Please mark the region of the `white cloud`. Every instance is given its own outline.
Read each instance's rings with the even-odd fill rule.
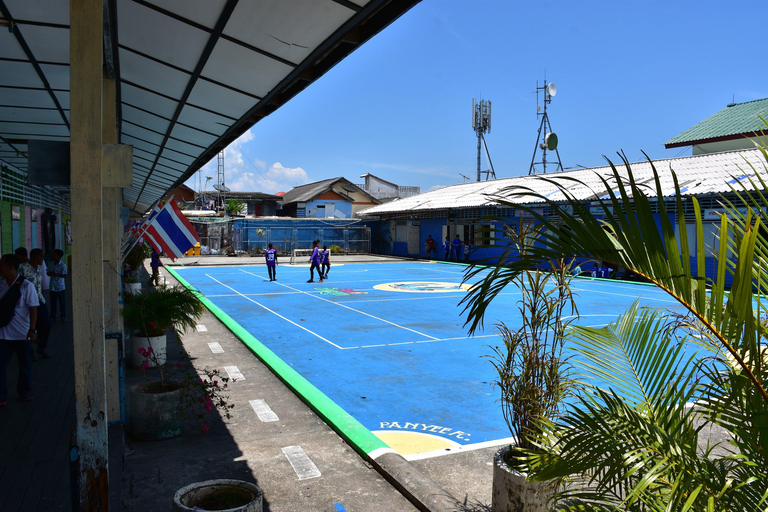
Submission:
[[[233,191],[261,192],[273,194],[282,191],[287,192],[295,186],[309,183],[309,178],[305,170],[300,167],[292,168],[284,167],[279,161],[270,165],[264,161],[250,157],[254,147],[247,147],[247,143],[255,138],[250,130],[242,135],[224,150],[225,185]],[[218,177],[218,158],[214,158],[201,168],[203,189],[211,190]],[[197,190],[199,187],[197,173],[194,179],[188,180],[187,185]],[[213,177],[206,185],[205,176]]]

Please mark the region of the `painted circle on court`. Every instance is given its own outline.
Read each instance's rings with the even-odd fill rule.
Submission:
[[[468,291],[472,289],[472,285],[468,284],[445,282],[432,282],[419,281],[415,282],[400,282],[379,284],[374,286],[376,290],[416,293],[435,293],[458,292]]]
[[[407,431],[385,431],[379,430],[371,432],[399,454],[403,456],[429,452],[438,450],[453,449],[462,446],[454,441],[430,434]]]

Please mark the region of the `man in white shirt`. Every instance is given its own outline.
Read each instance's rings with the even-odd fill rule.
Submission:
[[[31,388],[31,344],[36,340],[36,331],[38,296],[33,284],[24,279],[18,274],[19,260],[14,254],[5,254],[0,259],[0,317],[7,317],[11,313],[9,308],[13,308],[13,313],[8,323],[0,328],[0,407],[7,405],[8,394],[7,379],[7,367],[12,355],[16,354],[19,366],[19,375],[16,389],[22,402],[32,401]],[[13,300],[18,294],[18,299]]]
[[[37,313],[37,354],[46,359],[50,357],[47,351],[48,338],[50,333],[51,320],[46,302],[43,295],[42,282],[43,278],[42,265],[44,261],[42,250],[38,248],[32,249],[29,253],[29,257],[26,259],[27,253],[25,248],[21,247],[16,249],[15,253],[21,262],[17,272],[27,280],[32,283],[37,293],[39,306]],[[36,360],[34,353],[31,360]]]

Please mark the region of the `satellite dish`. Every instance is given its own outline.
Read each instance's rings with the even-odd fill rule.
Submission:
[[[541,110],[541,105],[537,105],[537,112]]]
[[[547,92],[550,97],[554,97],[556,95],[557,89],[556,85],[553,83],[549,83],[547,86]]]
[[[218,191],[223,192],[230,192],[231,190],[223,184],[221,185],[215,184],[217,185],[213,185],[213,188]]]
[[[556,134],[552,132],[546,134],[545,139],[545,143],[546,149],[551,150],[555,150],[557,147],[558,143],[558,139]]]

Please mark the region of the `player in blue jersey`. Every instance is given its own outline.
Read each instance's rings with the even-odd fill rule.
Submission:
[[[310,264],[310,279],[306,282],[310,283],[314,282],[314,270],[318,269],[319,281],[321,284],[323,281],[323,276],[320,270],[321,258],[319,248],[319,241],[317,240],[313,242],[313,252],[309,260]]]
[[[329,270],[331,265],[329,259],[329,254],[330,252],[327,245],[323,245],[323,250],[321,254],[321,274],[323,279],[327,279]]]
[[[278,261],[277,253],[272,244],[270,243],[266,252],[265,253],[265,258],[269,276],[269,281],[276,281],[276,268]]]

